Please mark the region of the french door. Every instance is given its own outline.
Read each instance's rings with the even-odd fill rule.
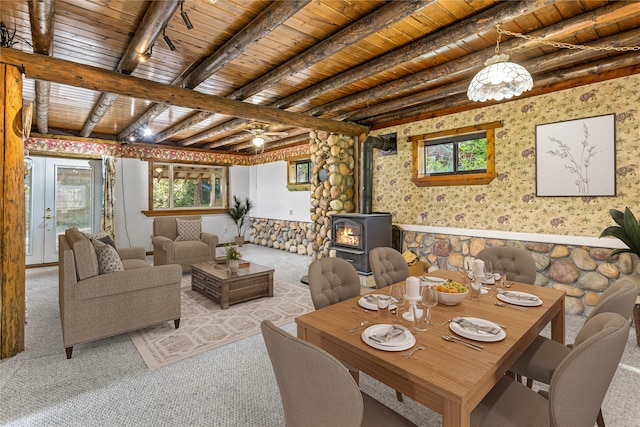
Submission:
[[[61,158],[32,156],[32,169],[25,179],[26,260],[27,265],[58,262],[58,245],[57,236],[69,227],[75,227],[84,232],[92,232],[98,228],[102,206],[102,181],[101,160],[67,159]]]

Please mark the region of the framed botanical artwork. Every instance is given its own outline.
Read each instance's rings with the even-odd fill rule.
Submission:
[[[605,115],[547,124],[536,125],[536,195],[540,197],[549,196],[575,196],[579,197],[616,196],[615,163],[615,114]]]

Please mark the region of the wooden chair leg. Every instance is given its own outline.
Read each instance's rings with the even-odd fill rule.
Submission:
[[[174,322],[175,329],[178,329],[180,324],[180,319],[178,318],[179,319],[175,319]]]
[[[596,421],[598,427],[605,427],[605,424],[602,413],[602,411],[600,408]]]
[[[66,354],[66,358],[69,359],[72,357],[73,346],[69,347],[67,347],[65,348]]]
[[[403,402],[403,396],[401,392],[400,394],[400,392],[396,390],[396,395],[397,399],[399,402]]]
[[[528,388],[532,388],[533,384],[533,380],[531,378],[527,378],[526,384]]]

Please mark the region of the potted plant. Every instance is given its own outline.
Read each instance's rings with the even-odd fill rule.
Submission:
[[[624,213],[614,209],[610,209],[610,215],[618,226],[609,226],[601,233],[600,237],[609,236],[616,237],[629,247],[625,248],[616,249],[609,254],[609,259],[613,256],[620,253],[630,252],[640,256],[640,224],[629,208],[627,206]],[[634,304],[633,315],[636,329],[637,345],[640,346],[640,304]]]
[[[239,263],[242,255],[237,250],[236,246],[232,244],[227,244],[225,250],[225,252],[227,263],[231,272],[232,273],[236,273],[239,267]]]
[[[254,206],[252,201],[248,197],[243,200],[234,195],[233,198],[233,204],[227,212],[227,214],[232,220],[236,225],[238,234],[235,238],[236,244],[241,247],[244,241],[244,231],[245,221],[248,214]]]
[[[636,218],[627,206],[624,213],[615,209],[610,209],[609,213],[618,226],[610,226],[603,230],[600,236],[601,237],[609,236],[616,237],[629,247],[616,249],[610,253],[609,258],[620,253],[630,252],[640,256],[640,226]]]

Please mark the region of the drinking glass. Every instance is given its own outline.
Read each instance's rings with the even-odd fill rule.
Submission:
[[[493,267],[491,261],[485,261],[484,267],[485,283],[489,283],[494,277],[494,272]]]
[[[406,297],[405,288],[399,284],[395,284],[390,286],[390,295],[395,301],[396,311],[395,322],[400,324],[400,313],[402,305],[406,302]]]
[[[388,295],[377,295],[377,300],[378,316],[381,320],[385,320],[389,318],[390,314],[389,307],[390,307],[391,297]]]
[[[417,308],[417,304],[411,304],[410,307],[413,311],[412,316],[413,320],[412,323],[415,330],[420,332],[427,331],[428,327],[428,323],[426,314],[426,310],[424,310]]]
[[[423,286],[422,291],[422,302],[426,309],[426,322],[428,326],[433,326],[433,322],[431,320],[431,309],[438,304],[438,295],[434,286]]]

